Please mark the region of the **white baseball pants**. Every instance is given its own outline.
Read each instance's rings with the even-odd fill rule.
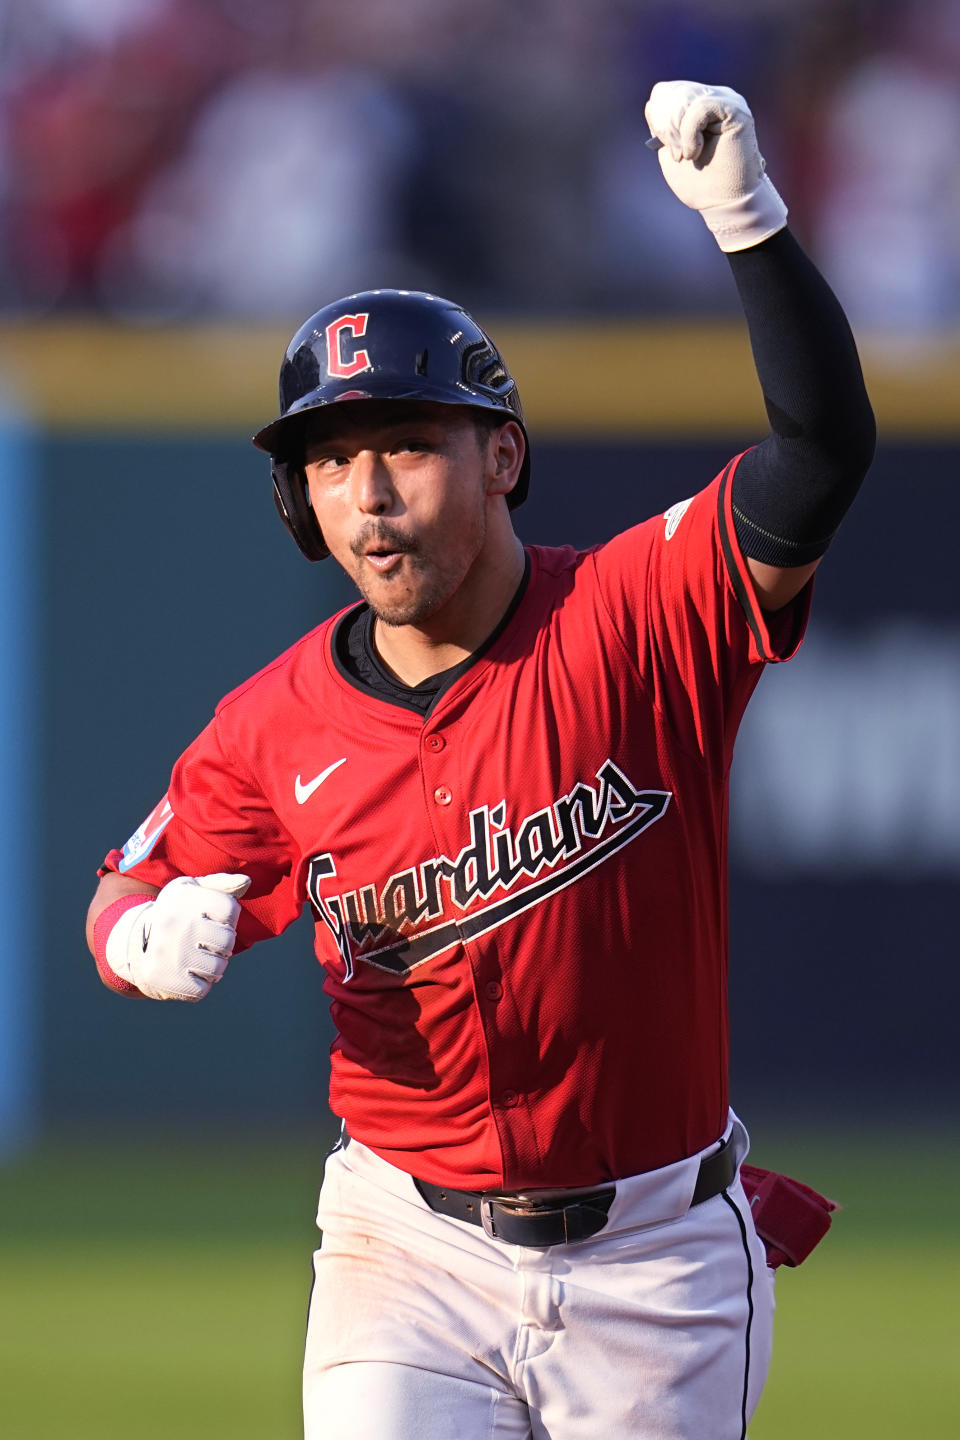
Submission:
[[[504,1244],[475,1226],[431,1212],[408,1176],[354,1141],[327,1159],[318,1212],[323,1238],[315,1262],[304,1371],[305,1440],[742,1440],[766,1378],[771,1348],[774,1284],[738,1178],[726,1191],[690,1209],[699,1157],[618,1182],[606,1227],[589,1240],[539,1249]],[[728,1131],[741,1161],[749,1146],[742,1124],[733,1116]]]

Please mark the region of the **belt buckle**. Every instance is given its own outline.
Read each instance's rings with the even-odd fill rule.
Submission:
[[[481,1223],[486,1234],[505,1243],[538,1248],[557,1243],[566,1238],[566,1229],[564,1221],[564,1233],[556,1239],[533,1239],[528,1232],[543,1234],[542,1228],[537,1228],[536,1221],[553,1221],[566,1210],[565,1206],[559,1207],[501,1195],[481,1198],[480,1207]],[[516,1224],[506,1224],[497,1229],[497,1219],[502,1215],[508,1221],[516,1220]]]
[[[495,1200],[487,1197],[481,1197],[480,1204],[480,1216],[483,1229],[489,1238],[498,1238],[494,1222],[494,1210]]]

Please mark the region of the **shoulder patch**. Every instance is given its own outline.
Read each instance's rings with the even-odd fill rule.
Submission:
[[[174,816],[168,797],[165,795],[143,823],[128,840],[123,848],[122,857],[118,865],[119,872],[124,873],[138,863],[147,857],[161,834]]]
[[[669,541],[675,533],[685,513],[692,502],[693,496],[676,503],[664,512],[665,526],[665,540]]]

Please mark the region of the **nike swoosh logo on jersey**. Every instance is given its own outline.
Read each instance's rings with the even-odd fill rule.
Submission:
[[[303,805],[312,795],[319,786],[340,766],[345,763],[347,756],[332,763],[306,784],[302,782],[299,773],[296,777],[295,784],[295,797],[298,804]]]

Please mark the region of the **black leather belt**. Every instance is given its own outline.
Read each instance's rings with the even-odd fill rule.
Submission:
[[[568,1201],[558,1194],[543,1202],[530,1197],[456,1190],[436,1185],[414,1178],[414,1185],[432,1211],[482,1227],[488,1235],[510,1244],[538,1248],[586,1239],[599,1232],[606,1223],[616,1188],[613,1184],[590,1191],[572,1192]],[[726,1140],[718,1150],[702,1159],[691,1203],[696,1205],[718,1194],[731,1184],[736,1173],[736,1157],[733,1149]]]

